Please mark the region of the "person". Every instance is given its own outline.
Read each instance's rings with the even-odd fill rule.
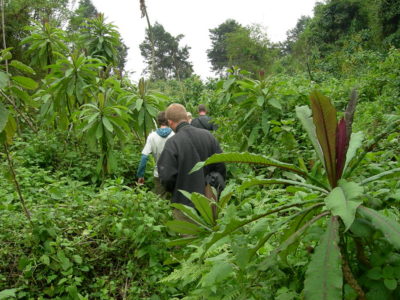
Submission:
[[[192,114],[189,112],[187,112],[187,120],[190,125],[192,121]]]
[[[200,104],[198,107],[198,114],[199,116],[192,121],[191,125],[195,127],[205,129],[211,131],[217,130],[217,126],[216,125],[212,123],[211,119],[207,114],[207,110],[205,105],[204,104]]]
[[[224,163],[218,163],[209,165],[193,173],[188,174],[197,162],[204,161],[213,154],[222,152],[217,140],[209,131],[191,126],[187,121],[187,113],[185,107],[180,104],[174,103],[169,106],[166,111],[166,116],[169,125],[176,134],[167,141],[163,151],[157,163],[159,177],[162,184],[166,190],[172,193],[172,201],[194,207],[193,204],[178,190],[183,190],[191,193],[196,192],[204,195],[206,186],[205,179],[211,172],[219,172],[225,181],[226,175],[226,169]]]
[[[138,182],[140,184],[144,184],[144,174],[147,162],[150,154],[152,154],[154,158],[156,163],[157,163],[166,142],[170,138],[175,134],[169,126],[168,128],[168,122],[166,118],[165,111],[161,111],[157,117],[157,121],[159,128],[155,131],[151,132],[148,137],[145,145],[142,152],[142,155],[137,172]],[[165,195],[165,190],[160,183],[157,167],[156,165],[153,172],[154,178],[155,192],[160,195]]]

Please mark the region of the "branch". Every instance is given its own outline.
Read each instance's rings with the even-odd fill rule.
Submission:
[[[1,94],[14,108],[22,117],[27,123],[30,128],[36,133],[38,132],[37,128],[34,126],[32,122],[29,118],[29,117],[24,114],[18,107],[12,99],[8,96],[1,90],[0,91]]]
[[[26,206],[25,200],[24,200],[19,183],[16,177],[16,175],[12,159],[9,152],[8,148],[7,143],[4,143],[4,146],[6,154],[7,159],[11,173],[17,192],[24,212],[30,223],[31,227],[33,227],[33,222],[32,224],[31,216]]]

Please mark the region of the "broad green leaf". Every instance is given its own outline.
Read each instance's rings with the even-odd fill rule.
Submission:
[[[368,271],[366,275],[367,275],[367,277],[373,280],[380,280],[382,277],[382,269],[379,267],[375,267],[369,270]]]
[[[136,105],[136,110],[139,111],[141,110],[143,102],[143,99],[139,98],[138,100],[137,98]]]
[[[17,126],[16,123],[15,119],[10,115],[8,116],[8,120],[3,130],[3,132],[0,132],[0,141],[2,142],[6,142],[9,144],[13,143],[12,142],[12,139],[16,131]]]
[[[394,220],[387,217],[372,209],[362,206],[361,205],[358,209],[359,214],[371,222],[372,226],[383,233],[388,242],[392,244],[396,249],[400,249],[400,224]]]
[[[20,86],[27,89],[32,90],[33,90],[37,89],[38,85],[33,79],[27,77],[21,76],[14,76],[13,75],[12,80]]]
[[[14,67],[19,70],[30,74],[34,75],[37,73],[29,66],[28,66],[21,62],[16,60],[12,60],[10,64],[10,66]]]
[[[105,127],[109,132],[113,132],[113,127],[109,120],[108,119],[108,118],[103,116],[102,121]]]
[[[269,115],[268,111],[264,111],[262,114],[262,119],[261,123],[262,129],[265,135],[267,135],[269,132],[270,125],[269,124]]]
[[[19,290],[15,288],[11,289],[7,289],[0,291],[0,300],[5,300],[11,298],[16,298],[16,294],[15,293]]]
[[[282,110],[282,107],[280,102],[276,99],[272,98],[273,99],[269,99],[268,102],[270,105],[280,110]]]
[[[250,146],[254,144],[254,143],[257,139],[259,135],[259,128],[257,127],[253,127],[253,129],[252,129],[248,138],[248,146]]]
[[[175,208],[180,210],[184,215],[190,219],[195,223],[199,224],[200,226],[205,227],[208,229],[206,222],[202,219],[192,207],[183,204],[177,203],[172,203],[171,206]]]
[[[101,113],[97,112],[93,114],[94,115],[88,116],[88,118],[87,123],[89,124],[93,122],[99,115]],[[85,131],[84,129],[83,131]]]
[[[8,121],[9,116],[9,112],[1,102],[0,104],[0,131],[1,133],[4,129]]]
[[[304,223],[309,221],[313,216],[312,212],[310,209],[306,209],[303,211],[299,212],[298,216],[294,218],[290,224],[289,224],[287,229],[285,229],[283,234],[280,238],[280,242],[282,243],[286,240],[297,231],[299,230]],[[280,252],[279,255],[282,260],[283,261],[287,263],[287,258],[288,254],[295,251],[300,241],[296,241],[286,249]]]
[[[197,225],[185,221],[177,220],[171,220],[173,221],[168,221],[166,224],[167,227],[173,231],[178,233],[191,235],[195,235],[204,231]]]
[[[105,97],[103,93],[98,93],[98,108],[96,106],[96,109],[103,110],[105,103]],[[93,103],[92,105],[94,106]]]
[[[384,279],[384,284],[389,290],[394,291],[397,287],[397,280],[392,278],[393,279]]]
[[[34,101],[30,95],[24,90],[20,89],[19,87],[13,86],[10,89],[15,98],[19,98],[21,100],[26,104],[33,107],[37,107],[39,104],[38,102]]]
[[[83,261],[81,256],[77,255],[73,255],[73,257],[74,261],[78,264],[82,264]]]
[[[216,224],[215,223],[213,216],[211,204],[209,199],[203,195],[196,193],[189,193],[185,191],[181,190],[179,191],[192,202],[197,210],[198,210],[200,214],[207,224],[212,225]]]
[[[232,185],[228,185],[221,193],[218,203],[218,206],[222,209],[224,209],[227,204],[231,198],[234,193],[234,186]]]
[[[316,248],[306,272],[306,275],[304,285],[304,294],[306,300],[331,300],[342,299],[342,286],[343,278],[339,245],[339,224],[337,218],[332,217],[328,225],[328,227],[319,244]]]
[[[396,276],[396,268],[388,265],[384,267],[382,271],[383,278],[388,279],[395,278]]]
[[[5,89],[3,88],[7,87],[9,81],[9,77],[8,74],[2,71],[0,71],[0,89]]]
[[[224,80],[223,88],[224,90],[228,90],[233,83],[234,83],[236,79],[237,78],[233,77],[229,79],[225,81]]]
[[[296,107],[296,114],[303,126],[306,131],[311,142],[316,152],[318,157],[323,164],[325,164],[321,146],[320,146],[316,133],[316,129],[312,119],[312,113],[308,106],[302,106],[300,107]]]
[[[345,225],[345,230],[347,231],[353,223],[354,221],[357,208],[363,201],[352,201],[357,198],[362,194],[363,188],[357,184],[352,182],[347,182],[344,180],[339,180],[339,187],[334,188],[330,193],[325,199],[325,204],[331,211],[334,216],[340,216]]]
[[[45,255],[42,255],[40,259],[45,265],[49,266],[50,264],[50,260],[49,256]]]
[[[203,167],[210,164],[223,162],[226,163],[240,163],[257,164],[269,166],[272,166],[286,170],[292,171],[301,175],[305,175],[304,171],[293,165],[281,162],[265,156],[261,155],[254,154],[248,153],[223,153],[219,154],[215,154],[210,157],[204,162],[200,162],[195,165],[191,171],[191,173],[197,171]]]
[[[359,183],[361,184],[359,185],[363,185],[376,180],[383,178],[387,176],[390,176],[397,173],[400,173],[400,168],[397,168],[387,171],[381,173],[370,177],[365,179]]]
[[[327,195],[328,191],[319,187],[312,185],[296,181],[283,179],[253,179],[243,183],[237,190],[242,191],[247,188],[256,185],[264,185],[277,184],[292,185],[301,186],[311,190],[319,191]]]
[[[70,299],[77,300],[81,299],[78,294],[78,290],[76,286],[75,285],[71,285],[67,287],[67,290],[69,294],[70,298]]]
[[[107,167],[110,172],[111,172],[116,169],[117,169],[117,158],[116,160],[115,156],[111,150],[107,152]]]
[[[262,107],[265,101],[265,98],[262,96],[258,96],[257,98],[257,102],[258,106]]]
[[[336,110],[329,99],[317,91],[314,91],[310,96],[313,120],[316,130],[317,137],[323,151],[326,171],[330,183],[333,188],[336,184],[336,129],[337,127]]]
[[[353,159],[356,154],[357,150],[362,146],[362,143],[364,136],[363,132],[359,131],[361,132],[353,133],[352,132],[349,144],[349,145],[346,156],[346,160],[343,172],[344,175],[346,170],[346,169],[351,160]]]

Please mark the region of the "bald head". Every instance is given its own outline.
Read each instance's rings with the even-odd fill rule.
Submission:
[[[173,121],[173,122],[178,124],[183,121],[187,121],[187,112],[184,106],[180,104],[176,103],[174,103],[169,106],[166,111],[166,117],[169,121]]]

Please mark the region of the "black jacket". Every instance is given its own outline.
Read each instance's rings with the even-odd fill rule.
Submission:
[[[191,125],[195,127],[205,129],[211,131],[217,130],[217,126],[213,124],[210,117],[206,115],[202,115],[192,120]]]
[[[193,127],[187,123],[183,122],[177,126],[175,135],[168,139],[157,163],[158,171],[160,180],[168,192],[172,192],[172,202],[176,202],[191,206],[192,204],[179,190],[204,194],[205,184],[205,176],[212,171],[216,171],[222,174],[225,180],[226,174],[225,164],[221,163],[209,165],[191,174],[189,172],[197,162],[204,161],[213,154],[222,152],[217,141],[211,133],[206,130]]]

